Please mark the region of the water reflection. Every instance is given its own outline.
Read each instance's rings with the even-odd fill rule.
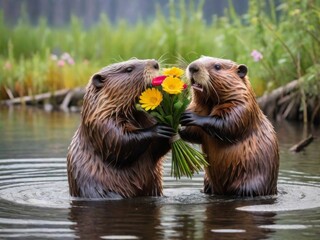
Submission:
[[[221,201],[220,203],[199,205],[186,205],[172,204],[162,205],[156,200],[137,199],[133,200],[127,200],[100,202],[80,202],[76,201],[72,202],[69,219],[76,224],[71,226],[77,236],[81,237],[81,239],[97,239],[102,236],[107,237],[129,237],[139,239],[229,239],[265,239],[271,231],[258,227],[261,225],[269,225],[274,223],[275,213],[260,213],[252,214],[245,212],[235,210],[239,206],[243,206],[242,201]]]
[[[59,112],[45,112],[37,108],[25,107],[0,108],[0,131],[1,135],[0,140],[0,159],[9,158],[20,158],[57,157],[64,157],[74,132],[78,125],[80,120],[79,114],[71,113],[70,114]]]
[[[160,224],[160,208],[155,206],[153,203],[149,203],[141,204],[141,201],[135,201],[119,200],[121,201],[95,202],[81,202],[73,201],[69,216],[70,220],[76,224],[71,227],[75,232],[75,234],[83,239],[98,239],[102,236],[128,236],[146,239],[160,239],[161,231],[157,228]]]
[[[261,225],[270,225],[274,224],[275,220],[276,213],[272,212],[260,213],[255,213],[251,214],[247,212],[238,211],[237,208],[244,205],[242,201],[237,201],[233,202],[227,203],[222,203],[218,205],[208,205],[206,209],[206,231],[204,231],[206,234],[203,239],[266,239],[270,234],[269,230],[260,228]],[[266,202],[271,205],[274,200],[270,200]]]
[[[319,229],[316,225],[320,214],[319,209],[320,187],[316,184],[306,183],[301,176],[302,181],[295,180],[296,172],[282,172],[279,181],[279,194],[274,196],[255,198],[232,198],[206,195],[201,192],[203,179],[203,174],[199,174],[193,179],[183,179],[182,183],[170,177],[170,163],[165,163],[164,197],[149,197],[119,200],[93,200],[73,199],[69,196],[67,184],[65,158],[46,158],[44,159],[3,159],[0,168],[0,238],[18,236],[22,238],[32,237],[41,238],[45,236],[55,238],[69,238],[80,237],[84,239],[95,239],[99,237],[106,239],[200,239],[258,239],[271,238],[281,230],[303,230],[309,234],[315,234]],[[303,210],[303,216],[299,218],[287,217],[290,212],[298,209]],[[315,177],[304,174],[306,178]],[[299,212],[292,216],[300,216]],[[308,225],[304,225],[304,221],[308,221]],[[282,217],[284,222],[278,222]]]
[[[126,200],[106,201],[87,201],[71,199],[68,193],[65,156],[72,136],[79,122],[79,114],[50,113],[28,108],[21,111],[0,108],[0,238],[33,239],[73,239],[79,237],[83,239],[249,239],[316,239],[320,232],[320,202],[320,171],[319,167],[320,151],[319,137],[303,152],[298,154],[291,153],[288,149],[312,131],[315,136],[320,136],[319,129],[286,123],[276,123],[275,125],[280,142],[280,157],[279,196],[273,197],[246,199],[235,199],[204,195],[201,191],[203,183],[203,174],[201,173],[192,179],[182,179],[178,181],[170,177],[170,165],[166,162],[164,178],[164,197],[156,198],[138,198]]]

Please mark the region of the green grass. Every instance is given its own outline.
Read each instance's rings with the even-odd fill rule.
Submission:
[[[237,62],[246,64],[249,68],[249,77],[258,96],[274,88],[295,79],[301,79],[304,83],[304,90],[313,95],[320,94],[319,66],[320,56],[320,0],[285,1],[276,8],[273,0],[267,1],[269,8],[265,7],[264,1],[250,0],[248,13],[242,16],[238,16],[231,5],[224,17],[213,17],[211,22],[205,22],[202,16],[203,0],[197,5],[193,0],[187,5],[184,0],[176,1],[171,0],[169,4],[170,10],[169,16],[165,15],[158,6],[156,15],[154,20],[140,21],[135,24],[121,21],[114,25],[102,14],[98,23],[87,30],[78,18],[72,17],[70,25],[63,28],[49,28],[45,20],[41,20],[37,26],[32,26],[26,17],[22,18],[17,25],[11,28],[5,25],[2,14],[0,14],[0,48],[1,52],[0,61],[0,99],[9,98],[4,89],[10,89],[14,96],[30,95],[58,89],[85,86],[92,74],[101,68],[111,63],[128,59],[133,57],[160,59],[163,64],[171,64],[188,63],[202,55],[212,56],[231,59]],[[69,53],[76,63],[72,65],[65,64],[62,68],[58,66],[57,61],[51,60],[51,54],[55,54],[59,57],[65,52]],[[255,62],[250,54],[255,49],[262,53],[263,57],[260,61]]]

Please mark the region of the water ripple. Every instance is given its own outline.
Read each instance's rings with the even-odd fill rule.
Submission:
[[[1,160],[0,171],[0,198],[7,201],[11,202],[39,207],[60,208],[66,209],[70,207],[71,202],[75,200],[69,196],[66,172],[66,160],[62,158],[48,158],[46,159],[9,159]],[[316,183],[308,182],[308,180],[318,178],[315,176],[309,176],[301,172],[291,171],[282,171],[279,180],[279,194],[273,197],[259,198],[263,200],[273,199],[272,204],[263,204],[253,201],[254,205],[238,207],[237,210],[248,211],[258,211],[262,212],[269,211],[284,211],[314,208],[320,207],[320,203],[318,200],[320,197],[320,189]],[[196,174],[192,179],[184,178],[177,180],[170,176],[170,165],[167,161],[164,167],[164,197],[157,200],[163,204],[197,204],[224,201],[227,200],[223,197],[211,196],[201,193],[203,181],[203,173]],[[296,180],[296,175],[307,179],[303,182]],[[229,201],[234,201],[234,199],[229,199]]]
[[[278,185],[279,195],[256,198],[234,198],[219,196],[213,196],[202,193],[203,181],[203,172],[196,175],[191,179],[183,178],[177,180],[170,176],[171,167],[168,160],[164,166],[164,196],[159,198],[152,198],[148,197],[125,200],[107,201],[89,201],[85,199],[77,199],[69,197],[66,167],[66,160],[62,158],[50,158],[46,159],[11,159],[1,160],[0,171],[0,239],[16,238],[21,239],[42,239],[46,238],[57,239],[73,239],[79,236],[85,239],[148,239],[156,233],[159,239],[182,238],[184,226],[188,225],[189,233],[197,238],[211,238],[223,236],[243,236],[243,239],[249,239],[253,236],[261,235],[262,239],[269,232],[275,229],[296,229],[312,231],[317,231],[317,220],[312,220],[308,226],[297,221],[293,223],[289,222],[273,224],[275,212],[286,212],[294,210],[303,210],[320,207],[320,190],[317,177],[294,171],[281,171]],[[259,215],[266,213],[262,221],[252,225],[255,212],[259,212]],[[225,222],[232,220],[232,224],[224,225]]]

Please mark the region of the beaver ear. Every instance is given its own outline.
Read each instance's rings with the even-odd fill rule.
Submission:
[[[240,78],[244,78],[246,76],[248,69],[246,65],[241,64],[241,65],[238,66],[238,68],[237,73]]]
[[[104,80],[103,76],[102,76],[99,74],[94,74],[96,75],[92,76],[92,80],[91,80],[93,85],[97,88],[102,88],[104,85]]]

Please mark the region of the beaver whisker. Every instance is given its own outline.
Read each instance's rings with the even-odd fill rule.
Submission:
[[[166,53],[162,54],[158,59],[157,58],[159,65],[161,65],[168,60],[168,58],[164,58],[165,55],[168,55],[168,53]]]
[[[114,63],[116,63],[124,61],[124,60],[119,54],[118,58],[120,59],[113,58],[110,60]]]
[[[217,98],[217,104],[220,104],[220,98],[217,91],[213,85],[212,82],[214,81],[212,77],[210,76],[209,75],[210,80],[210,84],[208,84],[214,92]]]
[[[183,59],[183,56],[179,54],[176,58],[177,62],[178,62],[178,66],[183,69],[186,69],[189,63],[184,57]]]

